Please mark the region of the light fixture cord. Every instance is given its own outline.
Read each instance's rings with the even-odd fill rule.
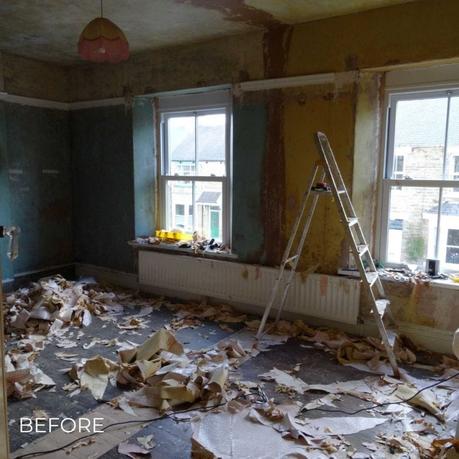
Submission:
[[[101,17],[103,17],[103,0],[100,0]]]

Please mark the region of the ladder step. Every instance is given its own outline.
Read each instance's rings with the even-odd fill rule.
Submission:
[[[398,336],[398,332],[395,330],[390,328],[386,328],[386,335],[387,335],[390,346],[393,348],[395,344],[395,342]]]
[[[358,252],[360,257],[362,257],[365,253],[369,252],[368,246],[364,245],[360,245],[359,247],[358,245]]]
[[[346,219],[348,220],[348,226],[350,227],[354,225],[358,224],[358,218],[353,218],[354,217]]]
[[[291,264],[291,262],[297,259],[299,255],[297,255],[299,254],[295,255],[285,260],[284,265]]]
[[[380,299],[375,301],[376,305],[376,307],[380,316],[383,317],[385,312],[387,308],[390,304],[390,301],[387,299]]]
[[[338,190],[338,192],[337,190],[338,194],[345,194],[346,192],[346,190]]]
[[[377,272],[367,272],[365,273],[366,279],[370,287],[377,281],[379,277]]]

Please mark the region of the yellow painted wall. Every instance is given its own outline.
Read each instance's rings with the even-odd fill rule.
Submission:
[[[351,187],[353,164],[353,140],[355,108],[355,87],[351,84],[335,92],[334,86],[307,87],[296,90],[284,91],[284,127],[286,191],[286,218],[283,237],[287,240],[303,194],[310,172],[319,156],[315,141],[315,133],[322,130],[328,136],[346,184]],[[335,203],[328,195],[320,198],[305,249],[301,264],[301,270],[318,263],[320,272],[336,273],[337,266],[341,266],[346,255],[343,228],[339,221]]]
[[[459,5],[458,0],[426,0],[367,11],[357,14],[326,19],[295,26],[292,31],[289,62],[285,72],[289,75],[294,75],[388,66],[442,59],[459,58],[459,29],[458,25]]]

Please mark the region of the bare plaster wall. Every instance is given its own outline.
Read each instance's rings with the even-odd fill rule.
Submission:
[[[248,80],[255,80],[264,78],[263,63],[262,33],[251,34],[227,37],[209,42],[179,47],[172,47],[131,57],[127,62],[117,65],[82,65],[73,68],[70,77],[70,100],[74,101],[100,99],[130,95],[149,94],[157,92],[233,83]]]
[[[67,67],[38,61],[4,53],[0,53],[1,57],[0,62],[1,67],[0,74],[0,90],[10,94],[62,102],[68,101],[70,90],[69,81],[70,69]]]

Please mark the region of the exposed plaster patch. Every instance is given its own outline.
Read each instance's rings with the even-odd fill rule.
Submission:
[[[274,266],[280,262],[283,244],[283,226],[285,219],[286,185],[285,169],[284,132],[284,96],[282,90],[273,90],[268,92],[268,128],[266,138],[266,152],[264,164],[263,189],[262,218],[265,244],[264,257],[264,263]],[[283,76],[288,59],[291,31],[291,27],[279,27],[265,32],[263,47],[265,72],[265,78],[274,78]]]

